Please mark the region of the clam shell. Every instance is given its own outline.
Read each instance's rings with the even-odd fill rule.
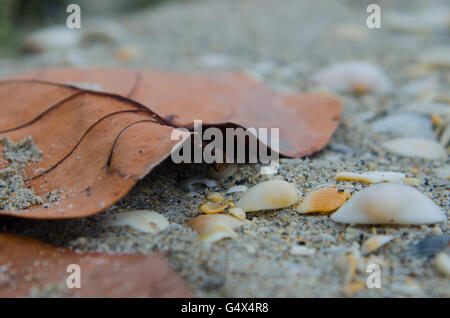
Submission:
[[[388,235],[374,235],[367,239],[362,245],[361,251],[363,255],[366,255],[376,250],[382,246],[388,243],[394,239],[394,236]]]
[[[434,134],[432,120],[428,117],[423,115],[417,114],[394,114],[374,121],[371,125],[372,130],[378,133],[383,134],[389,134],[398,137],[410,137],[421,138],[436,139],[436,135]]]
[[[237,203],[236,206],[247,212],[251,211],[255,211],[277,209],[289,207],[297,202],[299,198],[298,191],[294,185],[282,180],[270,180],[258,184],[252,187],[245,192]]]
[[[337,211],[331,215],[331,220],[341,223],[370,224],[428,224],[442,222],[446,220],[446,216],[434,202],[425,195],[412,187],[400,184],[390,183],[384,183],[371,186],[357,193]]]
[[[314,83],[338,91],[360,94],[369,92],[382,93],[382,94],[390,92],[392,89],[392,83],[385,73],[377,65],[362,61],[349,61],[335,64],[325,68],[314,75],[312,79]]]
[[[442,253],[437,254],[434,259],[434,264],[437,270],[447,277],[448,278],[450,278],[450,257],[446,254],[444,252],[440,252]]]
[[[205,203],[203,203],[200,207],[200,209],[203,213],[208,214],[214,214],[222,212],[226,209],[230,207],[232,207],[235,205],[231,202],[225,201],[209,201]]]
[[[108,226],[129,226],[139,231],[149,233],[156,233],[168,227],[170,224],[166,217],[154,211],[146,210],[135,210],[110,216],[105,224]]]
[[[341,181],[356,181],[374,184],[372,183],[393,182],[401,182],[406,178],[405,174],[399,172],[383,171],[371,171],[367,172],[358,173],[346,172],[340,172],[336,174],[336,180]]]
[[[201,215],[194,218],[186,224],[191,227],[200,234],[204,234],[212,231],[217,223],[221,223],[225,225],[234,230],[235,229],[246,224],[250,224],[251,222],[247,220],[240,220],[234,217],[228,215],[222,214],[212,214],[208,215]]]
[[[332,212],[336,210],[343,205],[350,196],[348,192],[344,190],[340,191],[335,187],[324,187],[311,192],[306,195],[301,203],[297,208],[297,212],[301,213],[322,212]]]
[[[201,235],[200,238],[205,247],[209,247],[216,242],[228,238],[233,239],[237,237],[237,235],[228,225],[224,223],[219,221],[212,226],[211,230]]]
[[[246,215],[245,211],[240,208],[236,208],[236,207],[234,208],[230,208],[228,211],[229,214],[241,220],[245,220],[246,219]]]
[[[415,157],[427,159],[438,159],[442,158],[446,156],[446,152],[442,145],[435,141],[429,139],[419,138],[399,138],[391,140],[382,143],[382,144],[386,150],[392,153],[402,156],[411,157]]]

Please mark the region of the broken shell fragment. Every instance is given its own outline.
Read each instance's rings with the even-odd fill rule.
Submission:
[[[385,73],[377,66],[367,62],[361,61],[351,61],[334,64],[320,71],[313,76],[313,83],[335,90],[357,94],[362,94],[372,92],[384,94],[390,92],[392,89],[392,83]]]
[[[222,214],[213,214],[209,215],[201,215],[194,218],[186,224],[191,227],[200,234],[204,234],[212,231],[217,223],[222,223],[227,226],[234,230],[235,229],[240,227],[246,224],[250,224],[251,222],[247,220],[240,220],[234,217],[228,215]]]
[[[446,152],[442,145],[439,143],[429,139],[419,138],[399,138],[393,140],[387,141],[382,144],[386,150],[392,153],[402,156],[411,157],[415,157],[429,159],[438,159],[442,158],[446,156]]]
[[[336,174],[336,180],[341,181],[356,181],[374,184],[372,183],[393,182],[402,182],[405,178],[405,174],[399,172],[381,171],[371,171],[367,172],[356,173],[348,172],[340,172]]]
[[[450,257],[446,254],[444,252],[440,252],[442,253],[437,254],[434,259],[434,264],[437,270],[443,274],[448,278],[450,278]]]
[[[207,194],[207,198],[209,201],[218,202],[223,201],[226,199],[223,196],[218,193],[214,192]]]
[[[424,194],[409,186],[401,184],[389,183],[384,183],[371,186],[357,193],[338,210],[330,216],[332,220],[341,223],[368,224],[428,224],[441,222],[446,220],[446,216],[434,202]]]
[[[238,186],[234,186],[225,191],[225,194],[229,194],[237,192],[243,192],[249,189],[248,188],[248,187],[244,185],[236,185]]]
[[[228,211],[229,214],[241,220],[245,220],[246,219],[246,215],[245,211],[240,208],[236,207],[232,208],[231,207]]]
[[[408,248],[408,255],[416,257],[424,257],[429,258],[437,254],[445,249],[450,246],[450,235],[437,235],[433,236],[430,236],[423,239],[416,244],[413,245]]]
[[[186,190],[187,191],[191,191],[195,190],[195,186],[194,185],[198,184],[202,184],[207,187],[210,188],[215,187],[217,184],[218,183],[214,180],[209,179],[205,178],[192,178],[184,180],[180,183],[180,184],[182,188]]]
[[[214,214],[222,212],[226,209],[230,207],[232,207],[235,205],[231,202],[227,201],[209,201],[205,203],[203,203],[200,207],[200,209],[203,213],[208,214]]]
[[[237,237],[237,234],[227,225],[222,222],[217,222],[211,229],[210,231],[201,235],[200,238],[205,247],[208,247],[217,242],[221,240],[226,239],[228,238],[233,239]]]
[[[245,192],[237,203],[236,206],[247,212],[265,210],[286,208],[296,203],[299,199],[298,191],[294,185],[282,180],[270,180],[258,184],[252,187]]]
[[[312,248],[307,248],[309,247],[298,245],[296,245],[291,247],[290,252],[291,255],[300,256],[313,256],[316,252],[316,250]]]
[[[139,231],[149,233],[156,233],[168,227],[170,223],[169,222],[166,217],[154,211],[146,210],[135,210],[110,216],[107,222],[106,226],[129,226]]]
[[[335,187],[326,187],[318,189],[307,194],[297,209],[297,212],[302,213],[322,212],[324,213],[328,212],[332,212],[336,210],[343,205],[350,195],[347,191],[338,189]]]
[[[393,240],[394,238],[393,236],[389,235],[374,235],[367,239],[362,245],[361,251],[363,255],[366,255],[374,251]]]

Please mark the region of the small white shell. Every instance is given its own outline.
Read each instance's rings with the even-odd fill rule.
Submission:
[[[225,191],[225,194],[229,194],[237,192],[243,192],[247,190],[248,188],[247,186],[243,185],[236,185],[238,186],[234,186]]]
[[[205,233],[200,236],[200,238],[205,247],[208,248],[214,243],[227,238],[233,239],[237,237],[237,235],[229,226],[222,222],[217,222],[211,229],[210,231]]]
[[[309,248],[305,246],[297,245],[295,245],[291,247],[290,253],[291,255],[300,256],[311,256],[315,254],[316,252],[316,250],[312,248]]]
[[[394,114],[374,121],[371,125],[372,130],[378,133],[385,134],[390,134],[397,137],[412,137],[421,138],[436,139],[436,136],[433,131],[433,127],[432,122],[430,118],[426,116],[418,114]]]
[[[336,180],[341,181],[357,181],[361,182],[375,184],[373,183],[392,182],[402,182],[406,177],[404,173],[387,171],[370,171],[366,172],[357,173],[347,172],[340,172],[336,174]]]
[[[443,252],[441,252],[437,254],[434,259],[434,264],[437,270],[438,270],[447,277],[450,278],[450,257],[446,254]]]
[[[428,224],[442,222],[446,220],[446,216],[434,202],[424,194],[409,186],[392,183],[385,183],[371,186],[357,193],[338,210],[331,216],[331,220],[342,223],[367,224]]]
[[[228,215],[222,214],[210,214],[206,215],[201,215],[194,218],[186,224],[191,227],[200,234],[204,234],[212,231],[215,225],[219,223],[223,224],[227,226],[233,230],[251,222],[247,220],[240,220],[234,217]]]
[[[57,50],[66,50],[76,46],[80,43],[81,39],[81,32],[77,32],[77,30],[72,30],[68,28],[64,25],[59,25],[42,29],[35,32],[26,37],[24,41],[23,46],[24,50],[31,52],[41,52]]]
[[[446,152],[442,145],[435,141],[429,139],[419,138],[398,138],[396,139],[390,140],[381,144],[390,152],[399,155],[409,157],[415,157],[429,159],[438,159],[442,158],[446,156]]]
[[[245,211],[240,208],[234,207],[236,208],[230,208],[228,211],[229,214],[241,220],[245,220],[246,219],[246,215]]]
[[[392,83],[385,73],[376,65],[362,61],[351,61],[334,64],[316,73],[313,77],[313,82],[331,89],[344,92],[357,93],[373,92],[382,94],[390,92],[392,89]]]
[[[108,218],[106,225],[109,226],[129,226],[139,231],[149,233],[156,233],[168,227],[170,223],[164,216],[154,211],[146,210],[135,210],[114,215]]]
[[[387,235],[374,235],[369,238],[362,244],[361,251],[363,255],[364,255],[368,254],[393,240],[395,236]]]
[[[299,199],[298,191],[293,184],[287,182],[282,180],[269,180],[255,185],[245,192],[235,206],[247,211],[254,211],[276,209],[285,208],[295,204]]]

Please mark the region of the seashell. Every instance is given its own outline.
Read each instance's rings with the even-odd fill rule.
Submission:
[[[219,221],[213,226],[209,232],[205,233],[200,236],[200,239],[206,248],[208,248],[214,243],[227,238],[233,239],[237,237],[237,235],[229,226],[224,223]]]
[[[66,26],[60,25],[62,26],[54,26],[42,29],[35,32],[26,37],[23,43],[22,47],[26,52],[36,53],[57,50],[66,50],[76,46],[80,43],[81,39],[81,34],[78,30],[70,29]]]
[[[341,274],[342,279],[344,284],[349,284],[353,279],[356,273],[358,267],[359,259],[359,255],[356,254],[358,253],[351,252],[351,253],[344,255],[339,259],[337,263],[337,267]]]
[[[230,208],[228,211],[229,214],[241,220],[245,220],[246,219],[246,215],[245,211],[240,208],[234,207],[236,208]]]
[[[314,83],[337,91],[361,94],[371,92],[382,94],[389,93],[392,89],[392,83],[385,73],[376,65],[362,61],[351,61],[347,62],[337,63],[317,72],[312,79]]]
[[[129,226],[139,231],[149,233],[156,233],[168,227],[170,223],[169,222],[166,217],[154,211],[146,210],[135,210],[110,216],[107,220],[106,226]]]
[[[410,112],[429,115],[446,116],[450,115],[450,107],[444,103],[434,102],[419,102],[417,103],[413,103],[407,106],[403,107],[399,109],[401,112]]]
[[[258,184],[252,187],[245,192],[237,203],[236,206],[247,212],[252,211],[279,209],[288,207],[296,203],[299,199],[298,191],[293,184],[287,182],[282,180],[270,180]]]
[[[89,90],[99,92],[104,92],[104,91],[101,85],[96,83],[88,82],[65,82],[64,84],[76,87],[77,88],[85,90]]]
[[[316,252],[316,250],[312,248],[309,248],[305,246],[297,245],[295,245],[291,247],[290,252],[291,255],[300,256],[313,256]]]
[[[187,226],[191,227],[200,234],[204,234],[212,231],[215,225],[219,223],[223,224],[233,230],[242,226],[246,224],[251,224],[251,222],[247,220],[240,220],[234,217],[228,215],[222,214],[213,214],[209,215],[201,215],[194,218],[187,222]]]
[[[207,194],[207,198],[209,201],[218,202],[223,201],[226,199],[223,196],[218,193],[214,192]]]
[[[395,236],[387,235],[374,235],[367,239],[362,245],[361,251],[363,255],[366,255],[374,251],[393,240]]]
[[[374,121],[371,125],[372,130],[378,133],[383,134],[390,134],[394,136],[401,137],[410,137],[421,138],[436,139],[436,135],[434,134],[432,120],[428,117],[423,115],[417,114],[394,114]]]
[[[356,181],[374,184],[372,183],[393,182],[402,182],[405,178],[405,174],[399,172],[383,171],[370,171],[366,172],[357,173],[347,172],[340,172],[336,174],[336,180],[341,181]]]
[[[434,259],[434,264],[437,270],[443,274],[448,278],[450,278],[450,257],[446,254],[444,252],[440,252],[442,253],[437,254]]]
[[[112,20],[101,18],[97,18],[87,21],[83,27],[82,37],[81,41],[83,45],[93,43],[106,43],[117,44],[127,37],[127,33],[121,24],[117,23]]]
[[[218,181],[220,180],[224,180],[228,178],[234,174],[238,169],[238,166],[235,164],[215,164],[209,168],[207,174],[208,178],[210,178]]]
[[[203,213],[208,214],[214,214],[222,212],[226,209],[230,207],[232,207],[235,205],[231,202],[225,201],[215,201],[217,202],[211,201],[207,201],[209,202],[203,203],[200,207],[200,209]]]
[[[420,55],[419,59],[420,59],[423,64],[433,67],[445,67],[450,68],[450,46],[441,46],[439,47],[433,47],[428,49]]]
[[[409,247],[407,252],[410,256],[419,257],[419,258],[424,257],[429,258],[437,254],[442,251],[450,245],[450,235],[437,235],[433,236],[427,237],[417,243]]]
[[[194,184],[202,184],[209,188],[215,187],[217,184],[217,182],[213,180],[205,178],[192,178],[184,180],[180,183],[180,184],[182,188],[186,190],[187,191],[191,191],[195,190]]]
[[[340,190],[335,187],[326,187],[318,189],[307,194],[297,209],[297,212],[301,213],[322,212],[332,212],[336,210],[344,204],[347,199],[351,196],[348,192],[344,190]]]
[[[386,150],[392,153],[402,156],[411,157],[415,157],[427,159],[438,159],[442,158],[446,156],[446,152],[442,145],[435,141],[429,139],[419,138],[399,138],[391,140],[382,143],[382,144]]]
[[[331,215],[331,219],[336,222],[344,223],[365,224],[428,224],[442,222],[446,220],[446,216],[432,200],[422,193],[412,187],[400,184],[390,183],[384,183],[371,186],[353,195],[351,199],[344,204],[341,208]]]
[[[225,194],[229,194],[239,192],[243,192],[247,190],[248,188],[247,186],[243,185],[236,185],[238,186],[234,186],[225,191]]]
[[[438,78],[434,77],[427,77],[419,79],[410,82],[404,85],[399,91],[404,95],[411,97],[422,98],[428,96],[433,96],[439,89],[439,82]]]

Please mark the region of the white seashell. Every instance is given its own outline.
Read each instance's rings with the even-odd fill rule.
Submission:
[[[435,94],[439,89],[439,82],[438,78],[434,77],[427,77],[412,81],[408,83],[401,87],[400,92],[404,95],[411,97],[420,97],[429,96]]]
[[[446,254],[443,252],[441,252],[437,254],[434,259],[434,264],[437,270],[443,274],[447,277],[450,278],[450,257]]]
[[[388,243],[394,239],[394,236],[388,235],[374,235],[369,238],[362,244],[361,251],[363,255],[366,255]]]
[[[73,86],[80,89],[87,90],[95,91],[100,92],[104,92],[104,91],[101,85],[96,83],[88,82],[65,82],[64,84],[68,85]]]
[[[292,246],[290,252],[291,255],[300,256],[313,256],[316,252],[316,250],[312,248],[309,248],[304,246],[298,245],[294,245],[296,246]]]
[[[444,103],[432,102],[417,102],[419,103],[414,103],[400,109],[400,111],[405,112],[412,112],[416,113],[429,115],[446,116],[450,115],[450,106]]]
[[[239,192],[243,192],[247,190],[248,188],[247,186],[243,185],[236,185],[238,186],[234,186],[225,191],[225,194],[229,194]]]
[[[432,120],[427,116],[416,114],[394,114],[374,121],[371,125],[372,130],[378,133],[385,134],[391,134],[397,137],[412,137],[421,138],[436,139],[436,135],[434,134]]]
[[[237,235],[229,226],[222,222],[217,222],[211,229],[210,231],[205,233],[200,236],[200,238],[204,246],[204,247],[208,248],[213,244],[221,240],[229,238],[229,239],[233,239],[237,237]]]
[[[42,29],[35,32],[26,37],[23,44],[23,49],[29,52],[42,52],[56,50],[66,50],[76,46],[80,43],[81,39],[81,34],[78,30],[66,28],[68,27],[64,25],[64,26],[54,26]]]
[[[296,203],[299,199],[298,191],[293,184],[287,182],[282,180],[270,180],[258,184],[252,187],[244,193],[236,205],[245,211],[254,211],[275,209],[286,208]]]
[[[370,186],[355,194],[339,209],[335,213],[331,215],[331,220],[342,223],[367,224],[428,224],[442,222],[446,220],[446,216],[434,202],[424,194],[409,186],[392,183],[386,183]]]
[[[344,255],[339,258],[337,263],[337,267],[341,274],[342,279],[344,284],[346,284],[350,283],[353,279],[356,273],[359,263],[359,257],[358,253],[352,252],[351,253]]]
[[[450,46],[444,46],[440,47],[433,47],[428,49],[420,55],[420,59],[422,63],[435,67],[446,67],[450,68]]]
[[[440,178],[450,180],[450,165],[445,165],[447,166],[444,166],[435,170],[436,175]]]
[[[446,152],[442,145],[435,141],[429,139],[419,138],[397,138],[399,139],[390,140],[381,144],[390,152],[402,156],[411,157],[415,157],[429,159],[438,159],[442,158],[446,156]]]
[[[106,226],[129,226],[139,231],[149,233],[156,233],[168,227],[170,223],[164,216],[154,211],[146,210],[136,210],[127,212],[113,215],[108,219]]]
[[[340,172],[336,174],[336,180],[341,181],[356,181],[368,183],[396,182],[402,182],[406,177],[404,173],[397,172],[383,171],[370,171],[368,172],[355,173],[349,172]]]
[[[192,178],[184,180],[180,183],[180,184],[182,188],[186,190],[187,191],[191,191],[195,190],[194,184],[202,184],[207,187],[209,188],[214,187],[217,185],[217,182],[214,180],[209,179],[205,178]]]
[[[191,227],[200,234],[204,234],[212,231],[217,223],[222,223],[227,226],[234,230],[235,229],[240,227],[246,224],[251,224],[251,222],[247,220],[240,220],[234,217],[228,215],[222,214],[210,214],[206,215],[201,215],[194,218],[186,224]]]
[[[312,79],[314,83],[327,87],[331,89],[344,92],[357,93],[373,92],[383,94],[390,92],[392,89],[392,83],[385,73],[376,65],[362,61],[351,61],[334,64],[316,73]]]
[[[241,220],[245,220],[246,219],[246,215],[245,211],[240,208],[230,208],[228,211],[229,214]]]

